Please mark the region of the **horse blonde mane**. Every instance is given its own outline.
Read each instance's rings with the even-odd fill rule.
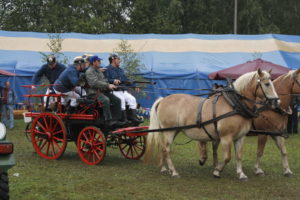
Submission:
[[[258,72],[256,71],[252,71],[254,72],[249,72],[241,76],[237,79],[236,80],[233,84],[236,91],[240,92],[244,90],[250,83],[251,85],[251,81],[255,78],[259,78]],[[270,74],[268,72],[264,71],[262,71],[262,72],[266,78],[270,78]]]

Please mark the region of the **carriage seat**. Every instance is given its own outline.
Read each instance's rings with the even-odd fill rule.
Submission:
[[[79,98],[78,97],[77,102],[80,104],[84,104],[88,106],[94,104],[96,100],[95,99],[93,95],[93,97],[91,96],[83,96]]]

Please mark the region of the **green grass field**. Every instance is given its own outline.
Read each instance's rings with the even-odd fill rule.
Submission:
[[[25,125],[22,120],[16,120],[16,127],[12,130],[8,130],[8,139],[14,142],[17,165],[9,171],[10,185],[10,195],[12,200],[86,200],[95,199],[118,200],[156,200],[215,199],[229,200],[236,199],[242,200],[247,199],[300,199],[300,134],[291,135],[286,141],[289,157],[289,162],[294,175],[291,179],[283,176],[280,154],[273,141],[268,141],[262,166],[266,173],[264,177],[254,176],[253,167],[256,155],[256,146],[257,140],[254,136],[246,138],[244,147],[243,162],[244,172],[250,177],[247,182],[240,182],[236,175],[234,153],[232,161],[226,166],[221,179],[217,179],[212,176],[212,170],[211,149],[209,153],[210,156],[205,166],[199,167],[198,162],[198,154],[195,141],[185,145],[172,145],[172,157],[176,168],[180,174],[182,178],[173,178],[159,173],[159,169],[153,165],[146,165],[141,161],[128,160],[122,157],[118,149],[108,148],[106,157],[100,165],[94,166],[88,166],[80,160],[73,142],[69,142],[66,151],[60,160],[45,160],[34,153],[32,146],[23,133]],[[183,134],[176,138],[176,143],[184,143],[188,140]]]

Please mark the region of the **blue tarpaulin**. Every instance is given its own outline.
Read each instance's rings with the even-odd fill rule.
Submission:
[[[71,62],[75,56],[81,55],[85,53],[95,54],[104,59],[103,64],[104,66],[108,65],[108,57],[118,46],[122,40],[126,40],[137,53],[145,68],[141,73],[146,79],[157,82],[157,85],[149,85],[145,92],[145,96],[138,99],[143,107],[149,108],[157,97],[164,96],[175,93],[184,93],[193,94],[208,93],[204,90],[180,90],[162,89],[166,88],[201,89],[211,88],[212,84],[217,81],[208,80],[208,74],[220,70],[224,69],[259,58],[279,65],[293,69],[297,69],[300,64],[300,36],[282,35],[275,34],[253,35],[211,35],[189,34],[164,35],[160,34],[138,34],[134,35],[120,34],[96,34],[65,33],[59,35],[63,39],[62,48],[62,52],[67,59]],[[18,75],[14,77],[0,76],[2,86],[6,80],[11,81],[13,86],[17,93],[19,102],[24,101],[23,95],[27,92],[21,85],[31,84],[31,79],[33,75],[43,63],[41,53],[49,53],[49,49],[47,45],[49,42],[49,34],[44,33],[0,31],[0,68]]]

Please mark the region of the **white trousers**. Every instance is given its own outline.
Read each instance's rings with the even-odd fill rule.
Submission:
[[[70,100],[71,100],[70,104],[73,108],[74,107],[78,106],[77,99],[80,98],[80,95],[75,92],[76,91],[71,91],[64,93],[59,92],[54,89],[57,94],[63,94],[67,96],[61,98],[61,102],[63,105],[67,105],[65,104]]]
[[[55,102],[55,98],[53,97],[48,96],[44,96],[43,100],[44,98],[44,103],[48,102],[47,101],[47,98],[49,98],[49,102],[48,100],[49,104],[50,104]],[[45,94],[48,95],[51,91],[48,87]]]
[[[137,103],[135,97],[126,91],[113,91],[113,94],[118,97],[121,101],[121,110],[125,110],[126,108],[126,103],[128,104],[130,109],[136,109],[137,107]]]

